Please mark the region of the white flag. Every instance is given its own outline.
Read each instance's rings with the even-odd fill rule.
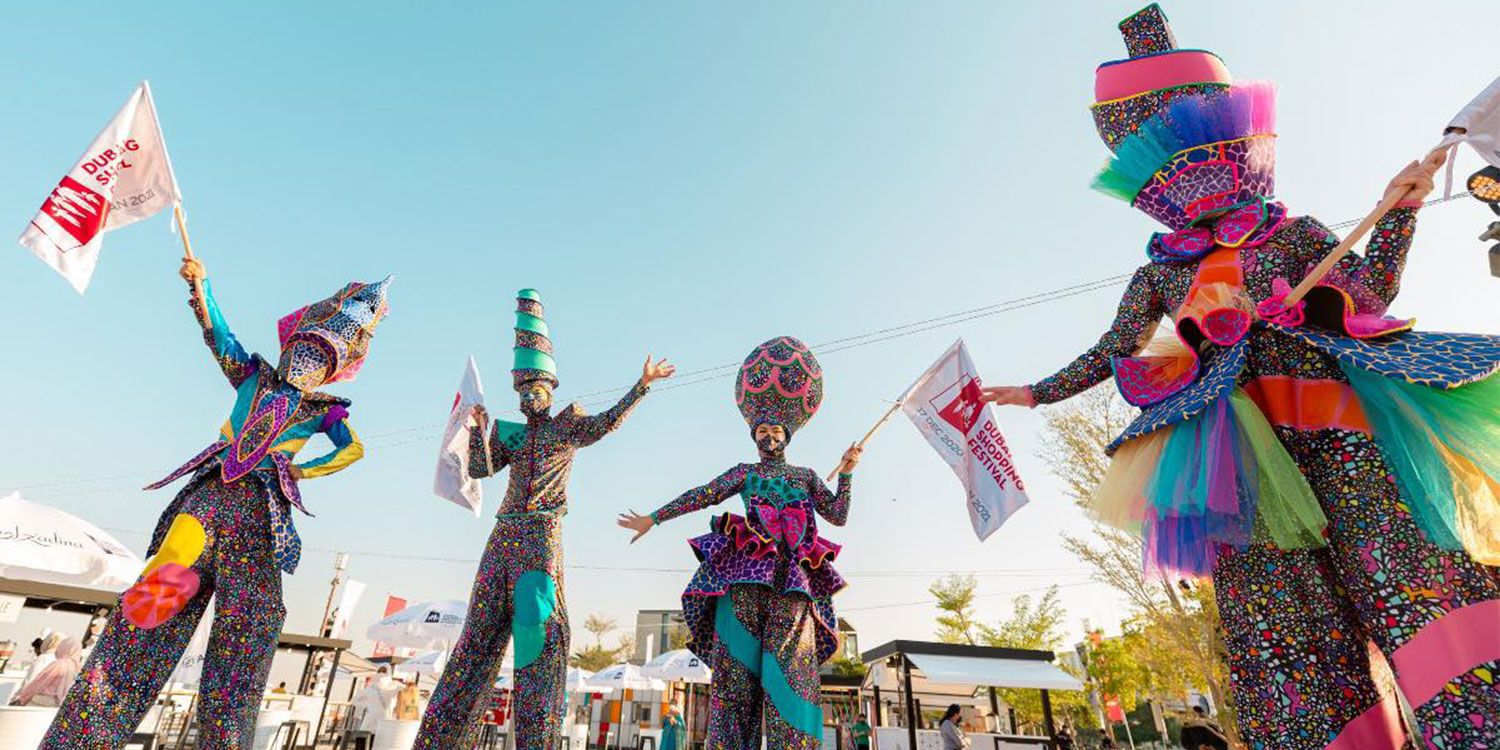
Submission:
[[[474,408],[484,404],[483,391],[476,363],[471,355],[462,377],[448,417],[437,461],[434,489],[436,495],[469,509],[479,518],[481,512],[483,490],[479,481],[468,474],[469,441],[469,426]]]
[[[968,512],[976,535],[982,541],[999,528],[1010,515],[1029,501],[1005,441],[997,426],[991,407],[981,401],[981,380],[961,338],[915,383],[901,399],[902,409],[958,476],[966,490]]]
[[[346,636],[352,614],[366,588],[364,583],[349,578],[343,585],[339,602],[334,612],[330,626],[330,638],[341,639]]]
[[[45,200],[18,241],[66,278],[80,294],[86,289],[96,265],[104,233],[148,217],[181,201],[147,83],[142,82],[124,105]]]
[[[1450,134],[1445,141],[1466,141],[1486,162],[1500,168],[1500,78],[1499,77],[1453,118],[1448,127],[1466,129],[1465,135]]]

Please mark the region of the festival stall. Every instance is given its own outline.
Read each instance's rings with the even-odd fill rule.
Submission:
[[[942,746],[937,730],[919,729],[912,717],[920,717],[925,698],[927,708],[941,708],[954,703],[982,708],[986,706],[998,721],[999,703],[992,689],[981,695],[980,688],[1015,688],[1040,690],[1046,736],[1027,736],[993,731],[969,733],[973,748],[1005,750],[1054,746],[1056,735],[1049,694],[1054,690],[1083,691],[1083,683],[1054,664],[1053,652],[915,641],[895,640],[865,652],[861,659],[868,669],[861,691],[872,695],[871,723],[880,750],[931,750]],[[897,696],[902,728],[892,727],[884,709],[890,696]],[[1002,725],[997,721],[989,729],[999,730]]]

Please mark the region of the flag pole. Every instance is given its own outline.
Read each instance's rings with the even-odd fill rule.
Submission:
[[[855,446],[862,449],[873,436],[904,404],[904,398],[895,402],[866,433],[863,437]],[[838,472],[838,465],[827,476],[825,481],[833,481]],[[839,465],[842,466],[842,460]]]
[[[1367,234],[1384,215],[1394,208],[1404,194],[1404,189],[1398,187],[1388,192],[1371,212],[1334,248],[1303,279],[1287,296],[1283,303],[1286,308],[1291,308],[1316,286],[1365,234]],[[1446,152],[1449,144],[1445,141],[1429,152],[1423,161],[1431,161],[1436,155]]]

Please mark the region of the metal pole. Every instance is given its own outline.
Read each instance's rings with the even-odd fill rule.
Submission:
[[[333,653],[333,662],[330,671],[329,680],[326,686],[324,698],[317,725],[314,732],[311,744],[316,747],[318,739],[320,735],[337,672],[338,667],[341,659],[342,649],[335,649]]]
[[[1132,750],[1135,750],[1135,745],[1129,723],[1129,716],[1126,714],[1123,722],[1129,743]]]
[[[916,713],[916,705],[913,694],[911,676],[911,662],[901,653],[904,678],[904,686],[909,745],[907,750],[917,750]]]
[[[996,689],[992,685],[988,689],[988,694],[991,710],[995,718],[996,731],[998,734],[1000,727],[1000,716],[997,693]]]
[[[1043,712],[1044,726],[1047,735],[1055,748],[1057,740],[1049,691],[1045,689],[1041,689],[1041,699]]]

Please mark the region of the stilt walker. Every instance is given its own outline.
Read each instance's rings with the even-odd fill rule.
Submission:
[[[508,488],[476,575],[464,628],[425,713],[415,747],[442,750],[472,747],[477,739],[481,717],[502,667],[507,643],[514,637],[515,687],[513,697],[517,749],[556,748],[562,725],[570,632],[563,585],[562,518],[567,511],[567,484],[575,454],[619,427],[656,380],[671,376],[674,366],[647,357],[640,379],[618,403],[599,415],[587,415],[574,403],[555,416],[550,413],[553,391],[558,384],[556,362],[538,291],[523,288],[517,298],[513,379],[526,423],[495,421],[486,436],[487,414],[477,408],[470,432],[469,475],[483,478],[510,467]]]
[[[1115,155],[1095,186],[1128,201],[1172,230],[1153,235],[1109,331],[1073,364],[1031,386],[986,388],[986,400],[1008,404],[1055,403],[1113,377],[1124,398],[1144,411],[1112,445],[1113,463],[1091,507],[1099,520],[1143,534],[1148,573],[1213,576],[1222,620],[1233,695],[1243,734],[1253,749],[1302,750],[1325,748],[1395,749],[1404,745],[1396,697],[1378,694],[1365,647],[1372,640],[1390,662],[1429,747],[1500,748],[1500,579],[1492,567],[1500,559],[1500,337],[1414,332],[1410,321],[1384,317],[1398,290],[1422,202],[1442,154],[1399,172],[1370,220],[1374,232],[1364,255],[1342,255],[1325,277],[1316,267],[1358,239],[1359,228],[1343,243],[1317,219],[1293,216],[1274,196],[1274,91],[1270,85],[1235,82],[1217,55],[1177,48],[1161,10],[1153,4],[1120,23],[1131,58],[1099,66],[1093,112],[1099,132]],[[1147,343],[1161,317],[1170,316],[1173,336]]]
[[[348,422],[350,401],[316,390],[326,384],[352,379],[365,360],[372,335],[386,313],[389,279],[373,284],[351,283],[331,297],[293,312],[277,323],[282,352],[277,365],[245,350],[230,330],[200,263],[189,255],[180,272],[191,288],[190,303],[209,347],[236,394],[235,405],[217,440],[166,478],[147,487],[154,490],[185,476],[191,479],[162,514],[149,547],[150,556],[138,582],[126,590],[43,741],[43,750],[117,750],[136,730],[184,652],[212,595],[217,594],[198,703],[198,747],[209,750],[249,748],[264,686],[285,615],[280,574],[294,572],[302,549],[290,514],[293,507],[304,513],[298,481],[340,471],[361,457],[364,449]],[[293,464],[295,454],[318,432],[335,445],[333,452],[302,464]]]
[[[831,566],[841,547],[817,535],[817,515],[835,525],[844,525],[850,506],[853,473],[863,449],[851,445],[839,464],[837,489],[831,492],[813,469],[787,464],[784,451],[793,434],[811,418],[822,402],[824,377],[809,347],[793,337],[778,337],[757,347],[745,360],[736,383],[735,397],[758,449],[759,462],[736,465],[706,485],[688,491],[650,515],[622,514],[618,524],[637,532],[632,542],[657,524],[740,495],[745,505],[744,515],[728,513],[712,518],[709,533],[689,541],[701,564],[683,595],[683,612],[692,636],[688,647],[713,668],[706,746],[712,750],[753,750],[761,747],[764,726],[766,748],[821,748],[822,742],[819,668],[836,650],[837,634],[832,598],[846,583]]]

